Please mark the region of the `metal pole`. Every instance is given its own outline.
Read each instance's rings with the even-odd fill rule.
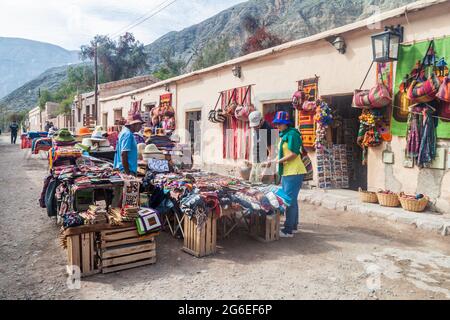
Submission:
[[[95,43],[94,59],[95,69],[95,117],[96,123],[98,126],[98,116],[99,112],[98,107],[98,68],[97,49],[97,40]]]

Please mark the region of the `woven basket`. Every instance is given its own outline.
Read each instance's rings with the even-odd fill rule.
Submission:
[[[400,203],[399,198],[397,194],[393,194],[377,193],[377,195],[378,201],[381,206],[390,207],[396,207],[400,206]]]
[[[414,199],[403,197],[400,194],[399,199],[399,200],[403,209],[408,211],[417,212],[423,212],[427,206],[429,202],[429,198],[427,197],[417,200],[418,199]]]
[[[377,195],[375,192],[363,191],[360,187],[359,189],[359,194],[361,202],[370,203],[378,203],[378,200]]]

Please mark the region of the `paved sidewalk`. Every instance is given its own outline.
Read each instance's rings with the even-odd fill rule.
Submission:
[[[317,190],[319,189],[307,190],[302,189],[298,200],[329,209],[351,212],[364,215],[371,217],[375,217],[385,219],[389,221],[412,225],[418,228],[445,236],[450,236],[450,214],[440,215],[433,212],[429,212],[417,213],[406,211],[401,208],[395,208],[383,207],[377,204],[362,203],[359,199],[358,192],[347,190]]]

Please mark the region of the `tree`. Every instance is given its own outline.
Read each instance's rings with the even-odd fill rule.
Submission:
[[[80,57],[84,60],[94,61],[96,47],[99,66],[105,82],[115,81],[133,77],[142,73],[148,67],[147,62],[147,56],[144,45],[135,39],[132,33],[126,33],[117,40],[119,41],[114,41],[107,36],[101,35],[96,35],[89,45],[83,45],[80,49]]]
[[[178,76],[184,73],[186,67],[186,63],[180,59],[175,59],[173,49],[166,48],[161,51],[161,55],[163,62],[163,66],[152,74],[160,80],[165,80],[174,77]]]
[[[193,65],[193,69],[197,70],[209,67],[226,61],[231,59],[231,55],[229,43],[228,39],[224,38],[224,39],[214,42],[210,42],[201,52],[195,61]]]
[[[53,97],[51,92],[49,90],[45,89],[40,91],[40,96],[38,101],[40,109],[42,110],[45,108],[45,104],[50,101],[53,101]]]
[[[242,50],[243,54],[247,54],[258,51],[266,49],[282,44],[284,41],[276,36],[267,31],[264,26],[257,29],[253,35],[249,37],[243,45]]]
[[[242,18],[241,23],[244,30],[250,35],[245,42],[242,47],[242,53],[247,54],[276,46],[281,44],[285,41],[275,35],[274,35],[266,30],[266,25],[264,21],[260,24],[252,15],[247,15]]]

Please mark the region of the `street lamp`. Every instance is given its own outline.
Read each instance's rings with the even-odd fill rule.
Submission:
[[[232,72],[235,77],[241,78],[241,66],[237,65],[236,65],[232,68]]]
[[[399,25],[396,27],[392,26],[386,27],[384,32],[372,36],[373,62],[383,63],[390,62],[398,60],[399,46],[403,41],[404,28]]]

